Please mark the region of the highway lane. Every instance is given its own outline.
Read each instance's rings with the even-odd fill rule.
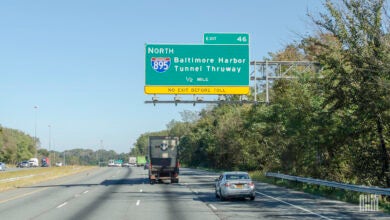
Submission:
[[[177,184],[161,184],[149,185],[147,178],[147,171],[140,168],[101,168],[91,171],[29,187],[26,187],[1,193],[0,196],[0,217],[6,219],[200,219],[218,219],[214,213],[201,201],[194,199],[194,195],[187,188]]]
[[[147,171],[140,168],[133,167],[129,168],[99,168],[86,172],[32,186],[0,193],[0,213],[1,219],[144,219],[260,219],[374,219],[389,219],[390,215],[385,215],[381,212],[365,213],[360,212],[357,205],[323,199],[306,194],[262,183],[257,183],[258,192],[255,201],[245,200],[239,200],[219,201],[215,196],[213,183],[218,174],[203,171],[187,169],[181,169],[181,178],[179,184],[173,184],[165,183],[150,185],[147,179]]]
[[[328,199],[264,183],[256,183],[256,197],[255,201],[245,200],[238,200],[220,201],[216,199],[213,185],[213,181],[217,176],[217,174],[203,171],[191,170],[187,170],[188,174],[191,178],[192,182],[184,183],[191,191],[197,194],[200,199],[209,205],[220,219],[311,219],[390,219],[390,215],[379,212],[360,212],[358,204],[352,204]]]

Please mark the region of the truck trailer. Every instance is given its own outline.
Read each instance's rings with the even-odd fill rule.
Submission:
[[[129,162],[130,166],[136,166],[137,162],[137,157],[129,157]]]
[[[145,165],[147,161],[145,156],[137,156],[136,161],[137,167],[140,167]]]
[[[148,153],[149,165],[149,179],[151,184],[165,180],[169,180],[173,183],[179,183],[179,168],[178,151],[179,139],[178,137],[162,136],[149,136],[149,149]]]

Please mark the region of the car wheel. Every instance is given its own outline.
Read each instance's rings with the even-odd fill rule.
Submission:
[[[253,201],[255,198],[255,196],[250,196],[250,200]]]
[[[220,197],[217,192],[217,190],[215,190],[215,196],[216,198],[220,198]]]

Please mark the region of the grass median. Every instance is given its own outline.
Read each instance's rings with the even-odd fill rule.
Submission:
[[[33,185],[42,182],[74,174],[82,172],[96,168],[95,166],[64,166],[62,167],[51,167],[31,169],[22,169],[14,171],[6,172],[0,172],[0,192],[20,187]]]

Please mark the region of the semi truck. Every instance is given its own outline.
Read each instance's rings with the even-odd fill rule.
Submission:
[[[146,157],[144,156],[137,156],[136,160],[137,166],[138,167],[144,166],[145,165],[147,161],[146,162]]]
[[[29,163],[29,167],[38,167],[39,165],[39,163],[38,158],[30,158]]]
[[[136,166],[137,162],[137,158],[135,157],[129,157],[129,162],[130,166]]]
[[[149,164],[149,179],[151,184],[165,180],[169,180],[173,183],[179,183],[179,166],[178,151],[179,139],[178,137],[162,136],[149,136],[149,149],[148,154]]]
[[[41,160],[41,166],[44,167],[50,167],[50,158],[48,157],[43,157]]]

